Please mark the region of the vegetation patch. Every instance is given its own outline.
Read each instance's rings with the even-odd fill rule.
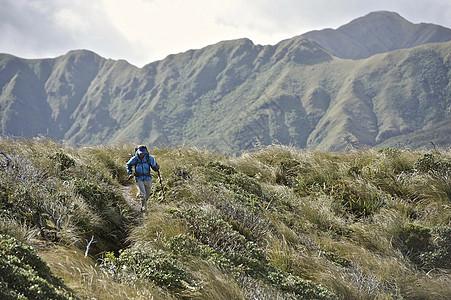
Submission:
[[[69,290],[62,281],[54,276],[47,265],[35,252],[32,248],[18,241],[13,237],[0,233],[0,299],[73,299]]]
[[[413,262],[426,269],[435,268],[442,268],[449,269],[451,266],[451,244],[449,243],[451,240],[451,227],[444,226],[432,228],[425,227],[420,225],[408,224],[402,228],[399,237],[403,243],[401,249],[410,257]]]
[[[129,249],[125,250],[121,250],[117,258],[112,252],[106,254],[102,264],[106,268],[112,273],[115,278],[121,278],[127,280],[148,279],[154,282],[158,286],[165,288],[174,292],[180,292],[186,289],[194,287],[196,284],[186,271],[179,267],[175,257],[162,251],[144,250],[136,250]]]
[[[15,272],[1,272],[1,291],[8,297],[19,298],[29,292],[28,283],[16,286],[9,282],[33,282],[39,278],[36,288],[69,297],[77,298],[120,299],[129,298],[186,299],[451,299],[450,269],[451,221],[449,172],[450,152],[438,149],[431,152],[387,148],[346,153],[307,151],[285,146],[273,146],[231,157],[193,148],[167,148],[149,149],[161,167],[161,179],[155,176],[147,216],[141,216],[134,210],[136,187],[126,179],[125,164],[135,145],[87,147],[74,150],[46,140],[18,141],[0,139],[0,147],[11,159],[10,166],[0,165],[0,231],[5,244],[15,244],[14,253],[2,254],[2,268]],[[21,250],[36,244],[51,269],[45,267],[37,261],[29,262]],[[48,274],[49,270],[66,281],[55,280]],[[22,277],[13,279],[7,276],[20,273]]]

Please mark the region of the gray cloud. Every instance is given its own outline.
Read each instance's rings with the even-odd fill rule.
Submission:
[[[1,0],[0,21],[0,52],[6,52],[18,56],[27,57],[36,57],[57,56],[74,49],[88,49],[93,50],[102,55],[118,58],[125,58],[127,54],[126,48],[132,48],[132,44],[111,24],[111,20],[104,14],[101,2],[96,0],[88,1],[28,0]]]

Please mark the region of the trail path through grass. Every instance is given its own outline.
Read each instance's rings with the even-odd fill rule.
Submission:
[[[134,187],[131,183],[127,185],[122,185],[120,188],[121,191],[123,196],[129,205],[130,207],[130,211],[132,215],[137,217],[138,218],[142,218],[142,214],[140,210],[141,206],[138,199],[133,195],[134,193]]]

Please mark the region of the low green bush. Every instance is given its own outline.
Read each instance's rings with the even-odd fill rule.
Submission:
[[[70,292],[60,279],[56,278],[51,272],[47,264],[43,261],[40,258],[31,247],[19,242],[14,238],[8,235],[0,234],[0,299],[73,299]]]
[[[150,249],[143,250],[129,249],[120,251],[117,257],[111,252],[106,253],[105,257],[101,265],[114,274],[116,278],[125,280],[148,279],[155,283],[158,286],[165,288],[174,292],[180,292],[189,286],[197,285],[185,270],[179,266],[175,257],[163,251],[157,251]]]
[[[421,252],[418,256],[420,262],[427,268],[434,268],[451,269],[451,227],[443,226],[438,226],[440,227],[435,227],[430,230],[430,235],[431,245],[427,249],[428,251]]]
[[[399,236],[403,246],[402,249],[415,263],[421,263],[420,254],[431,250],[431,244],[430,240],[431,236],[431,229],[420,225],[410,224],[403,227],[402,226]]]
[[[439,155],[437,155],[430,153],[425,153],[422,157],[418,158],[414,165],[415,170],[419,172],[425,173],[429,173],[438,176],[449,176],[451,173],[451,161],[441,160]]]
[[[209,162],[205,167],[205,172],[207,176],[206,180],[213,184],[221,184],[225,185],[229,188],[236,192],[237,194],[241,194],[245,197],[249,197],[251,195],[261,197],[263,193],[260,184],[254,179],[241,172],[238,171],[233,167],[223,164],[219,162]]]

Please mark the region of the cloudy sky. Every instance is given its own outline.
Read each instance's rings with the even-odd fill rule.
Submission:
[[[154,61],[163,59],[168,55],[201,48],[221,41],[249,37],[255,44],[268,45],[313,30],[328,28],[336,28],[373,11],[383,10],[394,11],[413,23],[432,23],[451,28],[451,0],[0,0],[0,53],[7,53],[26,58],[38,58],[55,57],[76,49],[88,49],[106,58],[123,59],[139,67]]]

